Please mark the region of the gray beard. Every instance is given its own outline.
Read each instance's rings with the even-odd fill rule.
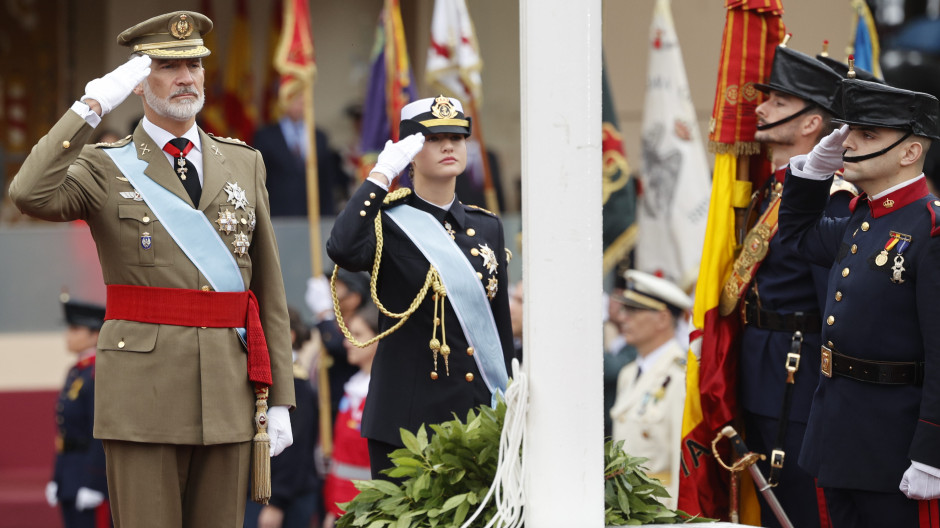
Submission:
[[[161,98],[154,94],[149,85],[148,81],[144,79],[143,84],[144,97],[148,106],[156,112],[160,116],[177,120],[185,121],[196,116],[203,107],[205,98],[204,92],[199,92],[195,101],[179,103],[170,101],[170,97],[186,91],[180,90],[166,98]]]

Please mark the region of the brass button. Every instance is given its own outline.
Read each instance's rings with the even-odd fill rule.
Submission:
[[[206,329],[208,327],[203,326],[199,328],[203,329]]]
[[[467,373],[465,377],[465,378],[467,382],[471,382],[474,380],[474,376],[473,373]]]
[[[834,324],[835,320],[834,316],[830,315],[827,319],[826,321],[828,325],[832,326]]]
[[[66,149],[70,148],[70,142],[66,140],[62,142],[62,146],[65,150]]]
[[[870,227],[870,224],[866,221],[861,224],[861,230],[864,231],[868,231]]]
[[[374,192],[369,194],[370,198],[375,199],[376,195]]]
[[[438,378],[438,374],[436,371],[432,371],[430,374],[430,378],[433,380],[437,380]]]
[[[364,203],[365,206],[369,206],[371,205],[371,201],[367,200],[365,200]]]
[[[367,214],[365,210],[361,210],[360,212],[360,216],[363,217],[367,215],[365,214]]]
[[[483,278],[483,274],[481,272],[477,272],[477,275],[478,279],[482,280]]]
[[[466,230],[466,234],[471,237],[475,235],[475,231],[473,228],[469,228]]]
[[[125,347],[125,343],[122,339],[121,341],[119,341],[117,345],[119,349],[123,349]]]
[[[940,206],[940,201],[935,200],[934,203],[935,206]]]
[[[466,352],[468,356],[473,356],[474,352],[474,348],[472,347],[468,347]]]
[[[856,254],[857,252],[857,244],[853,244],[851,247],[851,252],[852,254]]]
[[[835,294],[835,300],[837,301],[841,301],[843,297],[843,295],[841,291],[837,291]]]
[[[849,275],[850,271],[848,267],[847,267],[842,270],[842,275],[843,277],[847,277]]]
[[[202,291],[206,292],[210,291],[210,286],[206,285],[203,285],[201,288]]]
[[[144,216],[142,219],[142,223],[147,224],[149,223],[151,219],[150,218],[149,216]]]
[[[244,225],[247,225],[247,219],[245,218],[241,218],[240,222]]]
[[[473,248],[470,250],[470,254],[473,256],[477,256],[479,255],[479,251],[477,248]]]

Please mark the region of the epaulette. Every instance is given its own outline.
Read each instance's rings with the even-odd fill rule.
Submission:
[[[859,189],[853,184],[847,181],[838,173],[834,176],[830,191],[830,196],[835,194],[838,192],[848,192],[852,194],[852,196],[858,196],[860,193]]]
[[[463,204],[467,207],[488,214],[492,216],[496,217],[498,216],[494,213],[484,208],[480,207],[476,205],[468,204]]]
[[[103,148],[109,148],[120,147],[125,145],[132,140],[132,136],[130,135],[126,136],[126,137],[114,142],[100,142],[93,145],[96,148],[102,147]]]
[[[387,194],[383,201],[383,205],[391,205],[395,202],[403,199],[411,194],[411,189],[403,187],[391,192]]]
[[[938,216],[940,216],[940,200],[935,199],[927,202],[926,206],[931,218],[931,238],[940,235],[940,225],[938,225]]]
[[[215,136],[214,134],[208,133],[209,137],[220,142],[242,146],[253,150],[255,149],[249,145],[245,142],[241,140],[236,138]]]

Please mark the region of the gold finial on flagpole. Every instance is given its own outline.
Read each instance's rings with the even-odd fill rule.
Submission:
[[[784,37],[779,45],[781,47],[782,47],[786,48],[789,41],[792,36],[792,33],[787,33]]]
[[[823,44],[822,51],[819,56],[828,57],[829,55],[829,50],[828,52],[829,46],[829,41],[824,39]]]
[[[850,54],[848,58],[848,67],[847,78],[852,79],[856,79],[856,73],[854,69],[854,54]]]

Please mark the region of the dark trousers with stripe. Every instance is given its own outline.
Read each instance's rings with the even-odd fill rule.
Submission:
[[[835,488],[824,488],[826,503],[832,528],[940,528],[940,514],[937,500],[919,501],[909,499],[899,491],[891,493],[876,492]]]

